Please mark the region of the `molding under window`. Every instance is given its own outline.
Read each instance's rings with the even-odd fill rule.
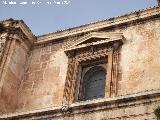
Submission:
[[[25,112],[10,114],[8,114],[0,116],[0,119],[15,120],[19,120],[19,119],[23,120],[30,119],[46,119],[60,117],[65,117],[78,114],[83,114],[87,112],[89,113],[90,112],[106,110],[106,109],[109,110],[117,109],[117,105],[118,105],[118,109],[125,107],[130,108],[135,106],[139,107],[141,105],[147,105],[154,104],[156,105],[160,103],[160,89],[156,89],[158,90],[144,91],[130,95],[116,96],[118,97],[105,98],[93,100],[90,100],[78,102],[73,103],[67,106],[68,105],[63,106],[51,107],[44,109],[37,110]],[[128,115],[124,116],[119,116],[119,118],[132,117],[133,119],[133,115],[128,116]],[[144,114],[150,115],[148,114],[153,114],[153,111],[145,111],[147,112]],[[136,117],[135,114],[134,116]],[[156,109],[156,106],[155,107]]]

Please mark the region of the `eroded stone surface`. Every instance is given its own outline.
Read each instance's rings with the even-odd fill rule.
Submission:
[[[86,104],[85,102],[72,104],[68,106],[64,106],[63,99],[64,91],[68,65],[68,57],[65,52],[64,47],[83,37],[83,36],[88,33],[78,34],[80,28],[75,29],[74,34],[77,29],[77,34],[66,37],[67,33],[64,35],[62,30],[59,34],[62,34],[61,38],[58,36],[51,41],[50,35],[42,37],[39,37],[38,41],[31,45],[30,44],[32,40],[27,39],[32,38],[30,33],[27,37],[19,32],[20,30],[15,29],[10,33],[14,34],[8,38],[6,35],[8,31],[0,33],[0,57],[3,52],[0,64],[1,67],[0,72],[0,113],[13,113],[17,112],[19,113],[23,112],[23,115],[16,114],[16,119],[22,119],[21,116],[25,119],[43,119],[43,117],[54,120],[62,120],[66,119],[71,120],[144,120],[154,120],[155,118],[153,111],[158,104],[160,104],[159,99],[159,91],[154,95],[150,95],[142,99],[141,97],[133,96],[127,102],[122,98],[119,99],[120,96],[124,96],[141,93],[143,97],[144,92],[159,90],[160,86],[160,75],[159,77],[160,69],[160,29],[159,8],[153,8],[150,10],[142,11],[138,14],[142,17],[146,16],[145,20],[137,18],[134,13],[128,16],[129,17],[134,16],[137,23],[126,16],[123,17],[124,24],[129,19],[130,23],[122,25],[116,20],[122,19],[122,17],[115,18],[116,24],[120,25],[115,27],[110,24],[109,28],[98,26],[98,30],[96,26],[91,29],[89,24],[87,30],[93,29],[97,32],[118,33],[122,33],[125,40],[120,50],[119,73],[117,84],[117,95],[113,97],[116,100],[111,100],[112,98],[105,98],[105,100],[117,101],[117,103],[105,101],[103,105],[99,103],[93,103],[94,107],[90,108],[87,104],[83,109],[82,106]],[[27,112],[35,110],[40,110],[32,114]],[[38,117],[36,116],[38,112],[42,113]],[[14,23],[9,27],[14,26],[18,23]],[[11,24],[7,20],[5,24]],[[45,109],[51,109],[44,112],[43,110]],[[147,16],[143,14],[149,12]],[[157,16],[153,15],[154,11]],[[109,24],[108,21],[104,26]],[[72,34],[69,30],[68,34]],[[46,38],[46,41],[41,41]],[[110,107],[108,108],[102,109],[105,107]],[[27,115],[24,114],[29,114],[29,118]]]

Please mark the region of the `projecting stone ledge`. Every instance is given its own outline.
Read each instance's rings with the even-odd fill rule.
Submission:
[[[98,99],[79,102],[74,103],[70,105],[65,105],[57,107],[52,107],[40,110],[38,110],[27,112],[18,113],[6,115],[1,116],[0,119],[7,120],[31,120],[44,119],[61,120],[65,119],[72,120],[75,115],[77,119],[81,120],[83,118],[88,120],[89,119],[104,120],[112,120],[116,119],[117,120],[121,120],[124,118],[128,118],[127,120],[131,118],[131,120],[136,119],[136,117],[148,120],[152,119],[155,117],[153,113],[153,111],[156,105],[160,103],[160,89],[156,90],[146,91],[145,92],[132,94],[133,95],[127,95],[109,98]]]

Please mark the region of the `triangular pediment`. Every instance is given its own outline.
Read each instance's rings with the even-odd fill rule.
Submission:
[[[91,33],[90,33],[79,38],[70,43],[70,45],[65,48],[65,51],[76,49],[87,47],[91,45],[96,45],[105,43],[117,40],[122,40],[123,38],[123,34],[121,33],[115,33],[99,32],[93,32]]]

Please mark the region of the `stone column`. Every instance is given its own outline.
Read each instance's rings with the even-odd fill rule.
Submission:
[[[68,67],[66,80],[64,92],[63,99],[63,104],[68,104],[72,102],[73,100],[73,94],[72,96],[73,92],[73,84],[74,80],[73,82],[73,76],[75,67],[75,63],[74,52],[70,52],[72,53],[68,53],[68,60],[69,58],[68,63]]]

